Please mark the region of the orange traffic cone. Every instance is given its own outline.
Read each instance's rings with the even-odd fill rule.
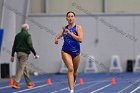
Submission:
[[[11,87],[13,85],[13,81],[14,80],[10,79],[9,84]]]
[[[83,85],[84,83],[84,82],[83,78],[80,78],[79,83],[79,85]]]
[[[113,77],[111,83],[112,85],[116,84],[116,79],[114,78]]]
[[[50,86],[52,83],[51,79],[48,79],[47,82],[47,86]]]

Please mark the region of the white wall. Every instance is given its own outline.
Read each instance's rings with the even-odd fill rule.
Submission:
[[[135,33],[134,31],[135,35],[135,36],[138,40],[137,41],[139,42],[135,42],[134,45],[135,55],[140,55],[140,46],[139,48],[140,44],[140,35],[139,37],[140,33],[140,30],[139,32],[140,28],[140,17],[138,16],[134,17],[133,16],[133,20],[136,20],[133,22],[134,28]]]
[[[115,12],[126,13],[130,12],[128,13],[135,13],[136,11],[136,13],[140,12],[140,5],[139,7],[140,3],[140,0],[107,0],[108,4],[108,12]]]
[[[1,28],[1,23],[2,15],[3,3],[4,0],[0,0],[0,26]]]
[[[45,0],[30,0],[31,4],[30,2],[30,13],[44,13],[45,11]]]
[[[87,55],[91,55],[95,56],[96,60],[96,63],[100,72],[105,72],[109,71],[109,68],[112,54],[113,55],[119,55],[121,60],[121,64],[123,67],[123,71],[126,71],[126,65],[127,59],[131,59],[135,58],[136,55],[139,54],[139,43],[139,38],[138,36],[140,32],[139,31],[139,27],[140,17],[138,16],[117,16],[113,15],[107,16],[104,15],[95,17],[94,16],[90,16],[86,15],[88,16],[78,16],[77,19],[76,24],[78,24],[82,25],[84,32],[84,41],[81,45],[81,50],[82,54],[80,67],[79,68],[79,72],[82,72],[84,67],[87,56]],[[46,72],[52,73],[53,72],[58,72],[60,68],[61,62],[61,55],[60,53],[63,40],[60,40],[60,44],[59,45],[55,45],[54,43],[54,39],[56,35],[61,29],[61,27],[67,23],[65,20],[65,16],[61,15],[57,16],[43,15],[44,16],[38,15],[35,16],[30,16],[29,19],[28,23],[30,24],[31,28],[30,27],[30,32],[32,35],[35,48],[37,48],[37,51],[41,58],[36,61],[31,59],[30,58],[31,63],[35,62],[34,63],[37,67],[37,68],[41,69]],[[98,43],[94,43],[96,39],[98,39]],[[104,67],[102,66],[100,65],[104,65]]]
[[[12,11],[8,12],[7,11],[4,13],[8,14],[4,16],[5,17],[3,18],[8,20],[4,21],[4,26],[3,24],[4,29],[4,33],[2,45],[1,58],[0,56],[1,60],[0,58],[1,63],[10,63],[9,60],[10,62],[11,52],[11,47],[13,44],[14,39],[16,31],[16,14],[13,12]],[[11,76],[15,75],[16,64],[14,61],[14,63],[9,65],[10,67],[10,73],[11,75],[9,76],[13,75]]]
[[[139,31],[140,17],[135,15],[135,16],[128,15],[124,16],[111,15],[109,16],[104,15],[100,15],[96,17],[91,15],[86,15],[84,16],[78,16],[76,23],[82,25],[82,26],[84,30],[84,41],[81,45],[82,49],[81,48],[82,55],[81,62],[79,70],[80,72],[83,71],[83,70],[87,55],[92,55],[96,58],[99,70],[102,71],[107,71],[109,70],[110,60],[112,55],[117,54],[120,56],[123,67],[124,72],[126,68],[126,60],[135,58],[139,53],[140,50],[139,47],[140,44],[139,37],[140,32]],[[40,16],[34,15],[36,16],[30,16],[28,19],[28,24],[29,22],[31,28],[30,31],[32,35],[34,46],[37,50],[38,54],[40,55],[40,59],[36,60],[34,60],[32,54],[29,60],[30,63],[35,64],[36,67],[43,70],[45,72],[57,72],[60,68],[61,58],[60,53],[62,44],[62,40],[60,40],[60,44],[56,46],[55,44],[54,46],[54,38],[57,32],[58,33],[61,29],[61,27],[67,23],[65,20],[65,15],[44,15]],[[13,23],[12,19],[8,18],[9,15],[10,17],[10,13],[14,13],[16,17],[15,28],[16,30],[11,32],[15,33],[19,32],[21,24],[24,22],[25,18],[25,9],[27,6],[26,1],[28,0],[6,0],[5,11],[4,24],[3,26],[5,30],[4,37],[4,41],[2,41],[6,44],[2,46],[4,46],[6,50],[2,49],[6,54],[7,55],[3,55],[3,57],[0,63],[7,62],[9,62],[12,41],[11,40],[9,45],[9,33],[10,29],[7,23],[11,24]],[[89,8],[77,2],[75,3],[80,4],[81,8],[82,8],[86,10],[87,9],[87,12],[90,12],[87,8]],[[78,13],[83,11],[78,10],[73,5],[73,7]],[[133,35],[137,40],[138,41],[131,40]],[[99,43],[95,43],[95,39],[99,39]],[[100,67],[103,63],[106,68],[108,69]],[[56,12],[56,10],[52,11],[52,10],[49,12]],[[10,40],[14,39],[11,36]],[[131,36],[132,34],[131,39],[130,38],[130,34]]]
[[[28,1],[26,0],[21,0],[23,1],[15,0],[6,0],[4,7],[5,5],[5,11],[11,11],[15,13],[16,15],[16,20],[17,18],[16,25],[16,32],[20,32],[19,31],[21,28],[21,23],[22,25],[25,20],[25,18],[26,12],[25,14],[26,10],[25,10],[27,6],[26,2]],[[6,21],[6,19],[3,20]]]
[[[46,13],[51,14],[63,14],[67,12],[68,11],[75,11],[77,15],[78,14],[83,14],[83,12],[77,11],[73,5],[75,3],[79,6],[93,13],[94,12],[99,13],[97,12],[102,12],[102,0],[85,0],[87,1],[83,0],[75,0],[77,1],[73,0],[45,0],[46,2]]]
[[[15,73],[16,65],[15,63],[13,64],[10,63],[11,52],[14,39],[16,33],[20,31],[21,27],[21,23],[22,25],[25,20],[25,11],[26,7],[25,9],[26,5],[25,5],[26,3],[24,2],[28,0],[21,0],[23,1],[15,0],[5,0],[5,2],[3,8],[4,8],[3,15],[3,21],[0,23],[2,23],[1,27],[4,29],[4,33],[2,47],[0,59],[0,63],[9,63],[10,65],[10,75],[14,75]]]
[[[62,14],[67,12],[71,10],[76,12],[77,15],[77,13],[81,14],[83,12],[78,11],[74,8],[72,4],[75,2],[79,6],[85,9],[86,10],[90,11],[92,13],[100,13],[98,12],[102,13],[103,7],[103,1],[106,1],[106,6],[107,4],[106,8],[108,13],[129,13],[127,12],[132,13],[136,13],[140,12],[140,0],[31,0],[31,13],[43,13],[45,12],[44,9],[46,9],[46,14],[47,13],[55,14],[58,13],[58,14],[62,13]],[[46,1],[46,8],[44,2],[44,1]]]

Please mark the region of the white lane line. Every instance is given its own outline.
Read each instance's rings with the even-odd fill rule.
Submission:
[[[139,89],[140,89],[140,86],[139,86],[132,91],[129,93],[133,93]]]
[[[62,88],[62,89],[51,92],[52,93],[56,93],[61,91],[68,90],[68,87],[64,87],[66,88]],[[79,85],[80,84],[76,84],[75,87]]]
[[[0,87],[0,89],[3,89],[11,87],[12,86],[3,86],[5,87]]]
[[[0,87],[0,90],[3,89],[12,87],[9,85],[7,86]],[[41,80],[43,81],[37,81],[33,83],[38,83],[45,82],[45,80]],[[21,83],[18,85],[24,85],[26,83]]]
[[[85,84],[89,84],[95,82],[100,83],[104,82],[108,82],[109,80],[107,78],[106,80],[100,81],[91,81],[83,83]],[[51,92],[51,93],[55,93],[66,90],[69,88],[67,87],[63,88],[62,89]],[[75,87],[80,85],[78,84],[76,84]],[[79,90],[75,92],[81,91],[82,90]]]
[[[105,86],[98,89],[91,92],[89,93],[94,93],[104,89],[112,85],[113,84],[109,84]]]
[[[45,83],[44,85],[38,86],[30,89],[26,89],[15,92],[12,93],[19,93],[31,90],[43,87],[47,86]]]
[[[120,93],[124,91],[129,88],[135,84],[140,81],[140,79],[136,80],[133,84],[132,82],[130,85],[119,91],[116,93]]]
[[[46,86],[46,84],[40,86],[38,86],[31,89],[26,89],[15,92],[12,93],[19,93],[31,90],[39,88]],[[85,84],[87,84],[95,82],[101,83],[102,82],[107,82],[109,80],[104,80],[102,81],[96,81],[90,82],[92,81],[88,82],[85,82]],[[66,90],[67,89],[69,88],[67,87],[61,89],[60,90],[51,92],[51,93],[55,93]],[[12,86],[4,86],[6,87],[1,87],[0,89],[8,88]],[[36,83],[43,82],[41,81],[36,81],[38,82],[34,82]],[[75,87],[79,85],[80,84],[76,84]],[[21,85],[25,84],[23,83],[19,84]],[[61,82],[57,82],[55,83],[59,83]]]
[[[102,84],[100,83],[97,83],[89,85],[88,86],[80,89],[75,92],[78,93],[78,92],[81,93],[80,91],[82,91],[86,89],[88,89],[99,84]]]
[[[12,93],[19,93],[31,90],[44,87],[48,85],[47,84],[43,84],[43,85],[35,87],[30,89],[26,89],[15,92]],[[58,83],[64,83],[66,81],[62,82],[55,82],[55,84]]]
[[[60,90],[51,92],[51,93],[55,93],[66,90],[67,89],[69,88],[67,87],[61,89]]]

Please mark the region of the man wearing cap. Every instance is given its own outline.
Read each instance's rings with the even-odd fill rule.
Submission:
[[[21,30],[15,37],[14,43],[12,49],[11,58],[11,62],[14,62],[14,55],[16,51],[16,54],[18,62],[16,74],[14,80],[13,78],[13,82],[12,87],[16,89],[20,88],[19,83],[21,79],[21,78],[23,74],[27,85],[27,88],[32,88],[34,87],[34,83],[30,80],[29,76],[29,72],[27,66],[27,62],[30,52],[31,51],[36,59],[37,58],[39,57],[37,56],[34,48],[33,47],[31,36],[28,32],[29,28],[29,25],[27,24],[23,24],[21,28]]]

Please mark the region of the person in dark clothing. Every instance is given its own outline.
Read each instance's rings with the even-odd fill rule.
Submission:
[[[21,79],[21,78],[23,74],[27,85],[27,88],[33,88],[35,84],[33,83],[29,77],[29,72],[27,66],[27,61],[30,53],[31,51],[36,59],[39,57],[36,53],[35,49],[33,47],[31,36],[28,32],[29,28],[29,25],[27,24],[23,24],[21,30],[15,37],[15,38],[12,49],[11,58],[11,62],[14,62],[14,57],[16,52],[18,63],[18,64],[15,77],[13,80],[13,82],[12,87],[16,89],[19,88],[20,88],[19,83]]]

